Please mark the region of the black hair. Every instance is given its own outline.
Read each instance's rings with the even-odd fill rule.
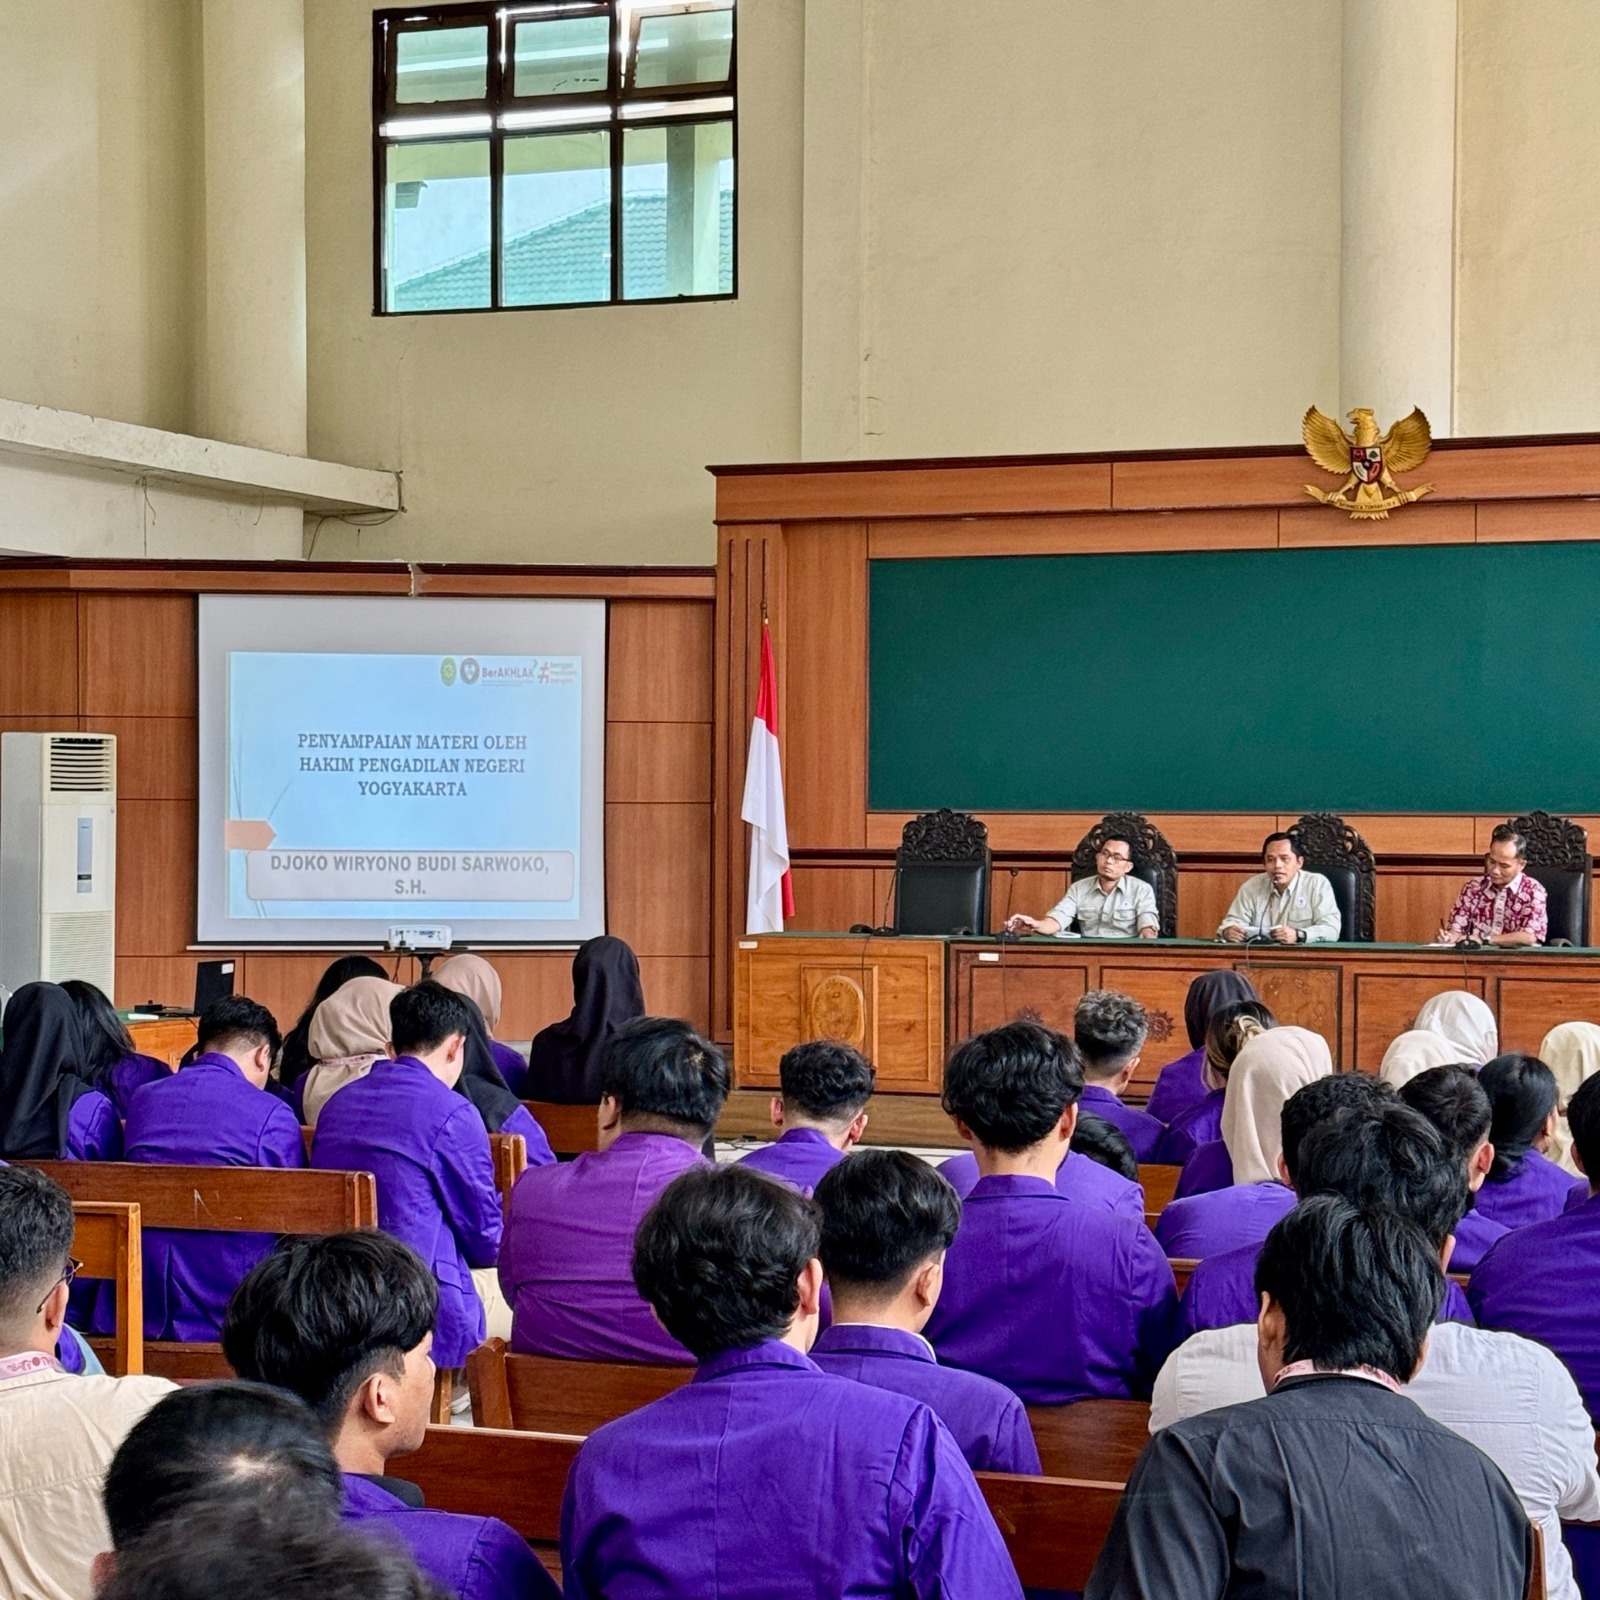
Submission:
[[[1496,843],[1512,843],[1515,847],[1517,859],[1526,860],[1527,843],[1526,836],[1509,824],[1499,824],[1491,831],[1491,846]]]
[[[276,1056],[281,1045],[281,1036],[274,1016],[266,1007],[242,995],[229,995],[213,1001],[200,1016],[197,1033],[197,1049],[200,1054],[241,1045],[253,1050],[263,1044],[268,1046],[270,1055]]]
[[[655,1117],[697,1130],[702,1137],[713,1130],[731,1085],[728,1067],[721,1052],[684,1020],[645,1016],[625,1024],[613,1034],[606,1049],[601,1076],[601,1093],[616,1100],[623,1117]]]
[[[1361,1072],[1334,1073],[1304,1085],[1284,1102],[1280,1115],[1282,1151],[1291,1184],[1297,1184],[1300,1148],[1307,1133],[1325,1119],[1346,1108],[1360,1109],[1394,1097],[1392,1085]]]
[[[1377,1368],[1404,1384],[1415,1375],[1425,1342],[1444,1295],[1444,1277],[1437,1258],[1419,1227],[1379,1206],[1361,1207],[1338,1195],[1324,1194],[1303,1201],[1273,1227],[1258,1256],[1254,1281],[1257,1295],[1266,1294],[1282,1311],[1286,1325],[1285,1363],[1310,1360],[1318,1371],[1344,1371],[1363,1366]]]
[[[421,1345],[435,1325],[439,1293],[433,1272],[408,1245],[376,1229],[322,1237],[286,1237],[248,1273],[229,1301],[222,1331],[223,1353],[239,1376],[291,1391],[310,1405],[331,1437],[338,1431],[357,1389],[377,1371],[400,1376],[406,1354]]]
[[[378,961],[366,955],[346,954],[335,959],[323,972],[309,1002],[284,1040],[279,1067],[281,1081],[292,1088],[313,1065],[307,1043],[310,1025],[318,1007],[346,983],[357,977],[370,976],[387,979],[391,976]]]
[[[682,1174],[667,1187],[641,1223],[633,1246],[632,1273],[635,1285],[669,1333],[701,1360],[725,1350],[749,1348],[785,1333],[799,1306],[798,1277],[819,1249],[820,1215],[815,1203],[781,1181],[737,1164],[720,1168],[700,1166]]]
[[[1140,1051],[1149,1032],[1145,1008],[1131,996],[1112,990],[1091,990],[1083,995],[1075,1007],[1073,1036],[1086,1076],[1111,1077],[1121,1071]]]
[[[782,1097],[805,1115],[824,1122],[850,1121],[865,1107],[875,1088],[875,1069],[857,1050],[837,1040],[822,1039],[804,1042],[789,1049],[780,1059],[779,1074]]]
[[[79,979],[66,979],[60,985],[72,1000],[78,1016],[83,1045],[83,1055],[80,1074],[87,1081],[98,1084],[108,1069],[135,1052],[134,1042],[107,995],[93,983]]]
[[[1263,842],[1261,853],[1264,857],[1268,848],[1274,843],[1280,841],[1287,842],[1296,857],[1303,860],[1305,854],[1298,835],[1292,831],[1284,831],[1280,830],[1268,834]]]
[[[1318,1194],[1335,1193],[1357,1206],[1387,1209],[1417,1226],[1438,1252],[1459,1224],[1471,1201],[1466,1169],[1439,1131],[1420,1113],[1393,1097],[1363,1108],[1345,1109],[1323,1119],[1304,1136],[1299,1149],[1297,1191],[1302,1199]]]
[[[188,1515],[195,1502],[226,1503],[235,1509],[254,1505],[270,1512],[280,1527],[336,1525],[342,1507],[343,1481],[315,1414],[296,1396],[258,1383],[224,1382],[186,1387],[164,1397],[126,1434],[107,1471],[102,1492],[113,1544],[119,1552],[168,1518]]]
[[[1410,1079],[1399,1091],[1400,1099],[1427,1119],[1441,1134],[1452,1153],[1465,1163],[1489,1135],[1492,1123],[1492,1105],[1475,1072],[1464,1064],[1449,1064],[1427,1069]]]
[[[398,1540],[375,1537],[336,1523],[286,1526],[266,1507],[201,1501],[187,1510],[180,1530],[157,1529],[117,1554],[113,1573],[96,1600],[295,1600],[447,1600],[446,1592],[420,1572],[406,1545]]]
[[[814,1198],[821,1215],[820,1257],[830,1283],[860,1290],[872,1290],[887,1298],[900,1291],[922,1264],[949,1248],[961,1220],[962,1204],[947,1180],[920,1158],[898,1149],[869,1149],[856,1152],[836,1164],[819,1182]]]
[[[1130,858],[1134,857],[1135,849],[1134,842],[1124,834],[1115,832],[1108,832],[1100,838],[1097,848],[1097,853],[1111,843],[1120,842],[1126,846]]]
[[[480,1022],[479,1014],[468,999],[432,980],[424,980],[402,991],[391,999],[389,1010],[392,1043],[397,1057],[429,1054],[455,1033],[467,1038]]]
[[[942,1096],[943,1110],[966,1124],[984,1146],[1015,1154],[1041,1142],[1058,1124],[1064,1112],[1082,1097],[1083,1073],[1076,1046],[1062,1034],[1038,1022],[1018,1020],[974,1036],[956,1047],[946,1066]]]
[[[1081,1110],[1070,1143],[1070,1151],[1083,1155],[1132,1181],[1138,1181],[1138,1160],[1132,1145],[1122,1130],[1105,1119]]]
[[[1600,1188],[1600,1086],[1600,1074],[1586,1080],[1569,1099],[1566,1113],[1573,1144],[1591,1188]]]
[[[62,1275],[71,1251],[75,1226],[71,1197],[48,1177],[28,1167],[0,1165],[0,1323],[9,1326],[34,1315],[34,1307],[48,1294],[51,1281]]]
[[[1494,1058],[1479,1070],[1479,1081],[1490,1101],[1492,1113],[1490,1136],[1496,1151],[1488,1179],[1500,1182],[1514,1174],[1560,1101],[1558,1086],[1550,1068],[1536,1056],[1507,1052]]]

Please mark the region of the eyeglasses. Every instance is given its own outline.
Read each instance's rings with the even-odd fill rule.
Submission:
[[[70,1287],[83,1266],[82,1262],[69,1256],[62,1274],[55,1281],[35,1309],[34,1316],[42,1314],[44,1306],[57,1287],[64,1284]]]
[[[1096,853],[1098,858],[1110,864],[1131,863],[1131,856],[1124,854],[1114,854],[1106,850],[1102,850]]]

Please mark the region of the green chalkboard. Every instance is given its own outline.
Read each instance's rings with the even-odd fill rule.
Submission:
[[[1600,811],[1600,543],[1562,543],[873,561],[870,574],[869,804],[875,809],[1069,810],[1514,812],[1538,806],[1557,811]]]

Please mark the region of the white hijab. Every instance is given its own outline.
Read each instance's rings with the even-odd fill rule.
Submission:
[[[1440,1034],[1427,1029],[1417,1028],[1401,1033],[1391,1042],[1382,1059],[1378,1076],[1397,1090],[1424,1071],[1439,1066],[1455,1064],[1461,1059],[1455,1047]]]
[[[1464,990],[1454,990],[1435,995],[1425,1003],[1417,1015],[1415,1029],[1438,1033],[1458,1051],[1453,1060],[1481,1067],[1499,1054],[1498,1032],[1493,1013],[1481,998]]]
[[[1565,1108],[1582,1083],[1600,1071],[1600,1026],[1588,1022],[1574,1021],[1560,1024],[1548,1032],[1540,1046],[1538,1055],[1550,1068],[1556,1079],[1559,1093],[1557,1128],[1546,1156],[1575,1176],[1581,1176],[1572,1157],[1572,1141]]]
[[[1232,1160],[1235,1186],[1279,1180],[1277,1162],[1282,1150],[1281,1116],[1284,1103],[1300,1088],[1333,1072],[1330,1048],[1320,1034],[1295,1026],[1281,1026],[1252,1037],[1240,1050],[1229,1073],[1223,1105],[1222,1136]]]

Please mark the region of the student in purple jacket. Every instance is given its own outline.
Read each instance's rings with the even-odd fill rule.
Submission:
[[[811,1358],[826,1371],[897,1392],[927,1404],[948,1428],[973,1470],[1036,1474],[1042,1471],[1026,1410],[1011,1390],[981,1375],[942,1365],[922,1333],[941,1292],[944,1256],[958,1229],[962,1205],[947,1182],[923,1161],[902,1150],[865,1150],[827,1173],[815,1194],[822,1216],[820,1257],[832,1296],[833,1322],[812,1345]]]
[[[300,1126],[290,1108],[265,1089],[281,1036],[268,1009],[243,996],[228,996],[213,1003],[199,1019],[197,1055],[188,1065],[134,1091],[126,1125],[126,1161],[151,1164],[299,1168],[307,1164]],[[273,1235],[258,1233],[184,1233],[151,1228],[144,1233],[144,1292],[146,1338],[189,1341],[216,1340],[228,1299],[249,1269],[272,1247]]]
[[[1259,997],[1249,978],[1227,967],[1199,974],[1190,984],[1184,1003],[1185,1027],[1191,1051],[1161,1069],[1146,1109],[1166,1126],[1190,1107],[1204,1099],[1211,1089],[1205,1080],[1205,1039],[1212,1015],[1223,1007]]]
[[[1169,1124],[1157,1152],[1159,1163],[1185,1166],[1174,1194],[1179,1198],[1232,1183],[1232,1175],[1223,1149],[1220,1164],[1209,1167],[1204,1159],[1191,1166],[1191,1157],[1220,1141],[1227,1079],[1236,1056],[1250,1039],[1277,1026],[1274,1015],[1262,1002],[1251,1000],[1227,1005],[1213,1012],[1206,1034],[1204,1080],[1208,1091],[1203,1099],[1190,1105]]]
[[[166,1062],[138,1053],[128,1031],[105,993],[92,983],[71,978],[60,985],[73,1002],[78,1015],[83,1051],[79,1076],[113,1101],[118,1116],[126,1119],[133,1092],[148,1082],[158,1081],[170,1075],[173,1070]]]
[[[652,1314],[635,1287],[631,1269],[634,1236],[645,1214],[672,1180],[688,1169],[708,1165],[701,1149],[713,1129],[729,1090],[729,1071],[720,1051],[684,1021],[643,1017],[620,1028],[610,1040],[603,1066],[598,1148],[568,1163],[527,1170],[512,1193],[499,1269],[501,1288],[514,1313],[512,1345],[516,1351],[570,1359],[683,1363],[691,1356]]]
[[[821,1179],[858,1143],[868,1122],[867,1105],[874,1090],[875,1072],[869,1061],[849,1045],[833,1040],[812,1040],[793,1046],[779,1062],[780,1093],[772,1098],[771,1117],[781,1136],[742,1158],[744,1165],[787,1181],[807,1195],[813,1192]]]
[[[1512,1053],[1496,1056],[1479,1070],[1479,1080],[1491,1102],[1493,1157],[1486,1182],[1478,1192],[1477,1207],[1490,1219],[1512,1230],[1561,1215],[1571,1189],[1571,1176],[1543,1155],[1556,1131],[1559,1093],[1553,1072],[1535,1056]]]
[[[1481,1192],[1496,1153],[1490,1140],[1493,1107],[1475,1072],[1465,1065],[1453,1064],[1426,1069],[1405,1083],[1399,1091],[1401,1100],[1424,1116],[1440,1133],[1465,1170],[1474,1199]],[[1483,1215],[1474,1204],[1466,1211],[1456,1230],[1451,1269],[1469,1274],[1508,1227]]]
[[[1128,1139],[1139,1162],[1153,1162],[1165,1129],[1155,1117],[1123,1102],[1122,1097],[1137,1067],[1149,1028],[1144,1006],[1130,996],[1113,990],[1093,990],[1079,999],[1074,1016],[1074,1040],[1082,1061],[1085,1084],[1081,1104],[1082,1110],[1118,1127]]]
[[[525,1539],[499,1519],[426,1509],[416,1486],[387,1474],[388,1463],[419,1449],[425,1438],[436,1371],[430,1354],[438,1305],[438,1287],[425,1262],[401,1241],[377,1231],[285,1240],[251,1272],[230,1303],[222,1340],[225,1354],[238,1375],[296,1393],[317,1414],[341,1472],[345,1521],[404,1540],[423,1570],[461,1600],[527,1600],[559,1593]]]
[[[738,1165],[685,1172],[670,1185],[639,1228],[631,1265],[638,1291],[699,1364],[692,1381],[668,1396],[599,1429],[582,1445],[568,1479],[560,1524],[567,1600],[659,1600],[686,1595],[718,1600],[868,1600],[1015,1600],[1021,1593],[1008,1553],[956,1441],[930,1408],[908,1396],[827,1373],[805,1355],[817,1332],[822,1286],[817,1207],[788,1186]]]
[[[375,1062],[367,1075],[345,1086],[324,1105],[313,1137],[312,1164],[320,1168],[373,1172],[377,1179],[379,1226],[413,1248],[431,1267],[440,1291],[432,1358],[441,1368],[459,1368],[484,1337],[487,1322],[470,1271],[496,1264],[503,1231],[502,1205],[495,1183],[487,1131],[477,1107],[454,1091],[463,1069],[467,1037],[476,1020],[466,999],[436,983],[422,982],[396,995],[390,1005],[392,1060]]]
[[[1036,1022],[1015,1022],[969,1039],[954,1051],[945,1070],[943,1104],[963,1139],[973,1142],[981,1178],[966,1199],[961,1225],[946,1257],[943,1291],[926,1331],[942,1361],[1001,1381],[1028,1403],[1062,1404],[1086,1397],[1145,1397],[1177,1331],[1177,1294],[1168,1261],[1143,1222],[1073,1201],[1054,1182],[1076,1124],[1082,1079],[1075,1048],[1067,1038]]]
[[[5,1004],[3,1023],[4,1044],[0,1054],[0,1158],[11,1160],[36,1159],[116,1160],[122,1158],[123,1134],[113,1102],[82,1078],[83,1042],[75,1007],[64,989],[54,983],[34,982],[21,985]]]

